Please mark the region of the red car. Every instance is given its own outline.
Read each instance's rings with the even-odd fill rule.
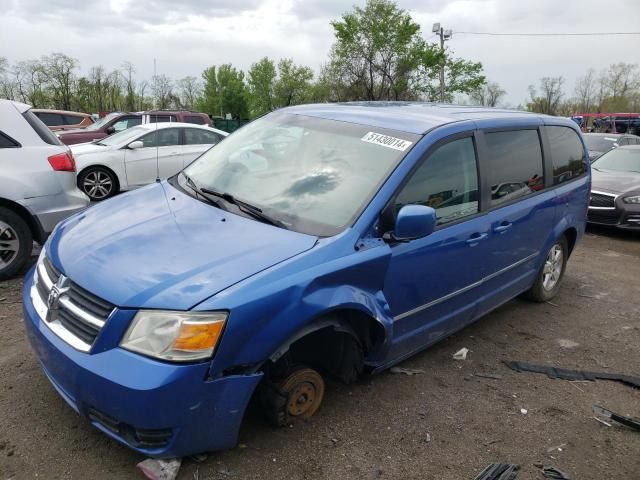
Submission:
[[[68,130],[58,134],[59,139],[67,145],[90,142],[101,139],[112,134],[129,128],[141,124],[161,122],[181,122],[212,126],[211,120],[207,114],[195,112],[183,111],[154,111],[130,113],[116,112],[111,113],[102,118],[95,123],[83,129],[75,130]]]

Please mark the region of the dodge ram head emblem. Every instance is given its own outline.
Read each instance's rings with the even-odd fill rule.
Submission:
[[[50,292],[47,298],[47,305],[48,309],[47,314],[47,319],[49,322],[52,318],[52,313],[58,309],[59,305],[60,296],[69,290],[69,281],[67,277],[61,274],[57,281],[52,287]]]

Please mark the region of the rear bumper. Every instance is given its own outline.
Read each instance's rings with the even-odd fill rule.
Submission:
[[[214,380],[207,379],[209,363],[182,365],[160,362],[117,348],[97,352],[85,353],[75,350],[52,332],[34,309],[30,295],[33,270],[25,277],[23,296],[23,310],[27,335],[45,374],[59,393],[72,408],[109,436],[144,455],[154,457],[177,457],[214,450],[229,448],[236,444],[239,429],[246,406],[262,374],[257,374],[220,377]],[[109,320],[100,335],[108,334],[109,323],[116,320],[116,312]]]
[[[37,218],[42,227],[43,231],[47,234],[52,232],[54,228],[59,222],[72,215],[86,208],[89,204],[89,199],[74,185],[73,189],[56,195],[49,195],[41,197],[30,198],[23,203]]]

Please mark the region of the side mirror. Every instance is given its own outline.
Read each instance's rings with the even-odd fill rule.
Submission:
[[[129,144],[128,143],[128,148],[133,150],[136,149],[142,148],[144,147],[144,143],[142,141],[138,140],[134,141]]]
[[[116,132],[115,128],[112,126],[111,126],[107,128],[106,131],[107,134],[110,135]]]
[[[405,205],[400,210],[397,215],[393,234],[393,238],[398,241],[408,241],[414,239],[421,238],[429,235],[434,231],[437,219],[435,209],[431,207],[422,205]]]

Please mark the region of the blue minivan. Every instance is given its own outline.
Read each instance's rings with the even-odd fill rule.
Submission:
[[[47,378],[69,405],[107,435],[147,456],[173,457],[235,446],[242,418],[250,400],[261,407],[275,424],[284,425],[313,415],[321,405],[328,376],[350,383],[364,372],[377,373],[444,338],[521,293],[536,301],[547,301],[557,294],[569,256],[584,232],[590,186],[588,155],[576,124],[567,119],[507,110],[412,103],[352,103],[298,106],[277,111],[248,124],[211,149],[176,176],[103,202],[62,222],[50,236],[35,267],[25,277],[23,298],[26,331]]]

